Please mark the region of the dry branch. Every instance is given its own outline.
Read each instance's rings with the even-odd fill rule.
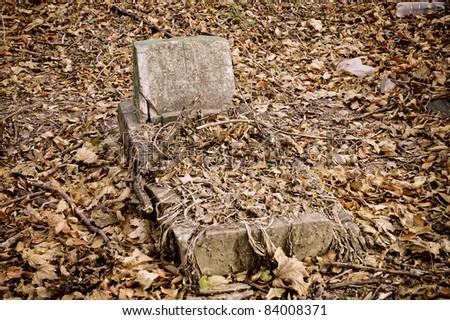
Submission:
[[[13,203],[19,202],[27,198],[29,198],[31,201],[31,198],[41,195],[45,193],[44,191],[37,191],[39,192],[30,193],[26,193],[26,194],[19,197],[5,202],[0,204],[0,207],[4,207]]]
[[[105,233],[99,228],[93,225],[81,210],[77,208],[75,204],[68,194],[61,190],[57,188],[41,183],[29,183],[33,186],[47,190],[53,193],[55,192],[60,194],[63,198],[69,205],[73,213],[80,218],[80,219],[88,228],[92,232],[101,236],[106,243],[107,247],[111,248],[112,247],[109,239]]]
[[[230,119],[232,120],[220,121],[212,123],[205,124],[197,127],[195,128],[198,130],[210,127],[222,125],[224,124],[235,123],[243,122],[247,123],[251,123],[255,122],[253,120],[245,119]]]
[[[22,107],[18,110],[17,110],[14,112],[4,117],[2,120],[4,122],[8,119],[18,114],[19,114],[26,109],[30,107],[31,106],[27,105],[23,107]]]
[[[69,153],[74,150],[77,149],[82,146],[84,142],[82,141],[83,140],[79,141],[74,145],[70,147],[67,148],[59,153],[59,156],[65,155],[65,154]]]
[[[136,175],[135,179],[132,185],[133,186],[133,190],[136,196],[139,200],[141,204],[141,210],[147,214],[149,214],[153,212],[153,205],[151,200],[144,188],[145,187],[144,182],[141,176],[140,175]]]
[[[21,231],[20,232],[4,241],[5,242],[0,243],[0,248],[5,249],[9,248],[15,245],[20,239],[25,232],[28,231],[29,228],[26,229]]]
[[[175,37],[171,33],[160,28],[151,23],[147,20],[139,16],[138,15],[123,9],[115,5],[111,6],[111,11],[120,14],[128,16],[135,20],[148,26],[155,32],[161,32],[165,35],[169,37]]]
[[[230,283],[232,284],[220,285],[215,287],[204,289],[200,288],[198,292],[202,295],[210,295],[217,294],[234,292],[250,290],[251,288],[248,284],[240,283]]]
[[[55,203],[48,201],[48,200],[41,197],[37,197],[32,200],[39,206],[48,205],[48,207],[52,209],[56,209],[57,207]],[[22,196],[28,196],[29,194],[30,193],[23,190],[19,189],[16,191]]]
[[[380,272],[384,272],[399,275],[403,275],[415,277],[421,277],[425,274],[428,274],[429,272],[424,270],[414,269],[415,272],[400,270],[391,269],[385,268],[372,267],[368,266],[349,263],[339,262],[329,262],[325,264],[327,265],[339,267],[350,268],[369,271]]]
[[[327,288],[331,289],[335,289],[348,287],[363,286],[369,284],[377,284],[379,283],[383,280],[379,278],[374,278],[374,279],[354,280],[346,281],[338,283],[328,284],[327,283]]]
[[[387,106],[387,107],[379,109],[369,112],[365,113],[361,115],[355,116],[349,119],[349,121],[361,120],[362,119],[378,113],[380,113],[388,111],[394,108],[396,106]]]

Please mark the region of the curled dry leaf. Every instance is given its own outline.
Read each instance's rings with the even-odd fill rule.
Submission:
[[[312,18],[309,22],[310,24],[315,30],[320,31],[322,30],[323,26],[322,22],[319,20]]]
[[[77,161],[83,162],[87,164],[91,164],[97,162],[98,158],[97,154],[93,151],[86,147],[81,147],[77,152],[74,157],[74,160]]]
[[[309,283],[305,282],[305,278],[310,277],[303,263],[295,258],[291,258],[287,257],[282,249],[279,247],[275,250],[274,258],[278,264],[278,266],[273,272],[276,277],[273,282],[273,287],[278,288],[285,288],[295,290],[300,296],[304,296],[308,293]]]
[[[64,233],[68,233],[70,232],[70,228],[65,217],[65,216],[62,215],[57,213],[53,214],[54,213],[50,213],[46,215],[48,220],[49,225],[54,229],[55,234],[59,234],[60,232]]]
[[[135,249],[132,254],[132,255],[123,259],[123,264],[126,266],[134,267],[140,264],[143,264],[147,262],[152,261],[152,258],[147,255],[146,255],[139,250],[140,249]]]
[[[22,257],[32,268],[36,269],[33,275],[32,283],[37,285],[42,286],[44,280],[53,280],[58,278],[56,272],[56,268],[48,261],[53,258],[53,256],[56,251],[55,249],[51,250],[46,253],[41,255],[36,253],[34,250],[27,249],[22,253]]]
[[[266,300],[270,300],[276,298],[280,299],[285,291],[285,289],[283,288],[270,288],[269,291],[266,296]]]
[[[149,239],[150,235],[149,236],[149,231],[150,229],[146,221],[142,219],[138,219],[136,218],[131,220],[131,225],[135,226],[136,228],[135,230],[131,232],[128,236],[132,239],[137,239],[142,243]]]
[[[141,286],[144,290],[148,289],[156,278],[160,276],[159,275],[155,273],[150,272],[146,270],[141,270],[137,273],[136,280]]]

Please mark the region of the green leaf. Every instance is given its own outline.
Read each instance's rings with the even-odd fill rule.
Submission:
[[[270,282],[268,281],[272,280],[272,278],[271,271],[269,270],[263,270],[260,275],[259,279],[264,282]]]
[[[199,283],[200,289],[207,289],[212,287],[212,282],[209,276],[204,275],[199,279]]]

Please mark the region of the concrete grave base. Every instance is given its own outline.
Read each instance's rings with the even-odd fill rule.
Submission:
[[[235,273],[253,269],[258,265],[258,257],[255,253],[250,243],[246,227],[240,223],[208,226],[197,240],[193,251],[195,259],[201,274],[214,275]],[[324,254],[330,246],[333,237],[332,224],[328,219],[318,214],[310,214],[299,218],[289,219],[276,219],[267,227],[266,231],[275,247],[281,247],[287,254],[291,253],[300,260],[308,256],[314,256]],[[186,258],[186,254],[190,245],[191,237],[196,227],[175,227],[173,231],[178,249],[178,254],[182,263]],[[259,229],[252,229],[253,238],[260,244],[264,244],[263,237]]]
[[[118,112],[119,130],[120,128],[121,139],[124,145],[124,150],[128,151],[133,143],[130,134],[133,130],[137,130],[140,125],[138,121],[135,109],[133,103],[133,101],[129,100],[119,104]]]
[[[250,270],[258,264],[258,257],[254,252],[248,237],[248,232],[244,224],[238,222],[234,224],[220,224],[208,226],[197,238],[194,244],[193,253],[197,266],[202,274],[226,274]],[[322,214],[303,214],[299,213],[298,218],[286,217],[273,219],[265,229],[267,234],[275,246],[283,248],[287,254],[293,254],[299,259],[309,256],[321,255],[327,251],[333,239],[333,223]],[[134,143],[132,131],[139,129],[139,123],[133,107],[133,102],[129,101],[120,104],[118,114],[121,132],[126,150],[132,147]],[[172,205],[181,201],[173,191],[156,185],[147,185],[148,197],[153,203],[153,207],[157,208],[157,218],[163,217],[166,210]],[[197,226],[193,222],[188,225],[174,226],[172,234],[180,264],[187,260],[187,253]],[[253,223],[249,222],[249,227],[254,241],[262,244],[263,236],[260,230],[251,227]]]

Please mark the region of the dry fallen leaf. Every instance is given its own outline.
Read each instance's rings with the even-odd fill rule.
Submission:
[[[137,273],[136,280],[141,286],[144,290],[148,289],[151,285],[155,279],[159,277],[159,275],[155,273],[150,272],[146,270],[141,270]]]
[[[123,262],[124,266],[128,267],[132,267],[152,261],[153,259],[147,255],[143,254],[140,250],[136,248],[133,252],[131,256],[123,258]]]
[[[267,294],[265,298],[266,300],[270,300],[276,298],[278,299],[282,297],[283,293],[287,290],[283,288],[270,288],[268,293]]]
[[[287,257],[282,249],[279,247],[275,250],[274,259],[277,262],[278,266],[273,272],[275,278],[272,283],[273,286],[277,288],[285,288],[289,289],[294,290],[301,296],[307,295],[308,291],[309,285],[304,279],[310,276],[309,275],[303,263],[295,258],[291,258]]]
[[[322,22],[319,20],[312,18],[309,22],[310,24],[315,30],[320,31],[322,30],[323,26]]]
[[[74,157],[74,160],[77,161],[83,162],[87,164],[91,164],[96,162],[98,161],[98,157],[96,153],[88,148],[87,147],[83,147],[79,149],[78,150]]]

